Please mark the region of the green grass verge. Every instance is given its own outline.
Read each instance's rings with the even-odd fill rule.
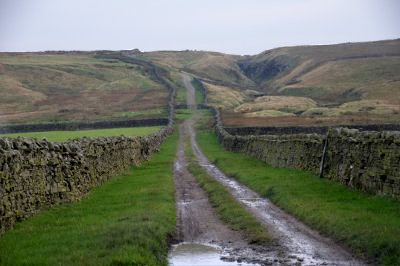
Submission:
[[[274,168],[261,161],[239,153],[228,152],[218,144],[215,133],[208,131],[203,131],[198,133],[198,142],[204,152],[210,160],[215,162],[222,171],[234,177],[241,182],[256,191],[262,196],[271,199],[274,203],[316,229],[350,247],[355,253],[370,259],[374,259],[377,263],[385,265],[400,265],[400,204],[398,200],[365,194],[354,190],[332,181],[318,178],[310,173],[293,169]]]
[[[18,133],[4,134],[0,134],[0,137],[19,137],[17,136],[26,137],[31,137],[40,139],[45,138],[50,141],[54,141],[58,142],[65,141],[70,139],[86,137],[92,137],[115,136],[119,136],[123,135],[128,136],[143,136],[148,135],[157,131],[162,128],[159,126],[155,126],[151,127],[139,127],[121,128],[101,129],[87,130],[65,131],[50,131],[38,132]]]
[[[212,206],[221,220],[234,230],[242,233],[245,238],[249,243],[262,244],[270,243],[272,239],[265,228],[265,227],[260,224],[255,217],[246,210],[244,206],[239,203],[230,193],[226,187],[207,174],[207,173],[197,162],[192,150],[186,142],[185,153],[188,159],[188,169],[196,178],[201,187],[205,191]]]
[[[160,152],[154,155],[151,160],[133,168],[125,174],[115,178],[94,190],[82,201],[61,206],[45,211],[18,224],[0,238],[0,265],[167,265],[168,239],[175,231],[176,221],[176,215],[173,176],[172,170],[177,146],[177,133],[173,133],[161,147]]]

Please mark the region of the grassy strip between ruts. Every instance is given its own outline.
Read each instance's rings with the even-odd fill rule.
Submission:
[[[161,147],[160,152],[154,155],[151,160],[131,169],[127,173],[115,178],[94,190],[80,202],[68,204],[48,210],[17,224],[14,228],[0,237],[0,265],[167,265],[168,239],[175,231],[176,221],[173,175],[173,166],[177,145],[177,133],[175,132]]]
[[[197,79],[193,79],[191,82],[192,85],[195,89],[195,94],[196,104],[203,104],[205,101],[205,96],[202,90],[202,85]]]
[[[35,132],[19,133],[1,134],[0,137],[19,137],[17,136],[26,137],[31,137],[40,139],[43,138],[47,138],[47,140],[59,142],[64,141],[71,139],[85,137],[96,137],[115,136],[119,136],[123,135],[128,136],[141,136],[148,135],[154,133],[160,129],[160,126],[153,126],[151,127],[136,127],[122,128],[100,129],[86,130],[64,131],[51,131]]]
[[[272,239],[265,228],[258,222],[256,218],[245,209],[230,193],[224,186],[206,173],[206,172],[198,163],[189,144],[187,142],[185,146],[185,151],[188,161],[188,169],[196,178],[202,188],[206,193],[213,208],[215,208],[217,214],[221,220],[234,230],[241,232],[248,242],[254,244],[263,244],[270,243]]]
[[[204,152],[210,160],[215,162],[220,169],[257,192],[262,196],[270,199],[279,206],[314,228],[348,246],[357,254],[380,264],[387,265],[400,265],[400,202],[397,200],[365,194],[361,192],[352,190],[338,183],[324,179],[320,179],[309,173],[293,169],[274,168],[263,162],[242,154],[230,152],[223,149],[218,143],[215,133],[208,131],[202,131],[198,133],[198,142]]]

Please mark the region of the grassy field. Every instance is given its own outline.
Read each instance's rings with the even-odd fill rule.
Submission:
[[[357,191],[353,191],[342,185],[325,179],[321,179],[306,172],[292,169],[274,168],[262,162],[242,154],[225,151],[218,143],[215,134],[211,131],[201,131],[198,135],[198,141],[201,147],[210,160],[215,162],[219,168],[229,175],[234,177],[244,184],[256,191],[261,195],[270,199],[277,205],[323,233],[350,247],[355,253],[385,265],[400,265],[400,205],[398,200],[368,195]]]
[[[58,142],[65,141],[70,139],[86,137],[93,137],[116,136],[122,136],[120,135],[129,136],[143,136],[151,134],[157,131],[162,128],[159,126],[154,126],[152,127],[138,127],[122,128],[100,129],[87,130],[65,131],[48,131],[40,132],[18,133],[4,134],[0,134],[0,137],[30,137],[40,139],[45,138],[50,141],[54,141]]]
[[[249,243],[260,244],[260,245],[270,243],[272,239],[266,230],[265,227],[260,224],[255,217],[251,214],[233,197],[225,186],[221,184],[212,177],[209,176],[201,166],[197,162],[189,143],[186,143],[185,152],[188,159],[188,169],[196,178],[201,187],[205,191],[212,206],[215,210],[220,219],[233,229],[233,230],[241,232],[245,238]]]
[[[134,167],[126,173],[113,179],[90,193],[86,198],[79,202],[58,207],[45,211],[18,224],[0,238],[0,265],[147,265],[167,265],[168,240],[175,231],[176,217],[173,176],[172,171],[177,145],[177,136],[175,132],[161,147],[160,152],[154,155],[151,160],[138,167]]]
[[[141,66],[129,64],[116,60],[97,59],[94,52],[85,52],[75,53],[71,52],[58,54],[50,53],[0,53],[0,123],[15,123],[84,120],[92,120],[119,117],[136,117],[140,118],[159,117],[165,117],[168,92],[163,86],[153,81]]]

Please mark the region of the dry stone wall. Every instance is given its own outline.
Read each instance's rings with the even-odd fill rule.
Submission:
[[[61,143],[55,143],[29,138],[0,138],[0,234],[12,227],[16,222],[34,214],[40,210],[62,203],[74,201],[81,198],[92,189],[132,165],[137,164],[149,158],[151,154],[158,150],[160,145],[172,130],[171,125],[152,135],[144,137],[122,137],[83,138]]]
[[[229,134],[223,128],[218,134],[220,143],[226,148],[232,151],[241,152],[248,154],[277,167],[293,167],[308,170],[317,173],[322,156],[323,136],[315,134],[303,135],[266,135],[256,136],[252,135],[248,136],[238,136]]]
[[[168,125],[168,118],[150,118],[148,119],[141,119],[119,120],[115,120],[87,122],[58,122],[52,123],[30,124],[20,124],[8,125],[0,126],[0,134],[11,133],[31,132],[46,131],[54,131],[59,130],[63,131],[68,130],[75,130],[98,129],[112,128],[133,127],[156,126]]]
[[[237,135],[273,135],[296,134],[310,134],[314,133],[319,134],[326,134],[331,127],[327,126],[280,126],[270,126],[268,127],[224,127],[230,134]],[[361,131],[400,131],[400,124],[371,124],[369,125],[338,125],[333,127],[338,128],[342,128],[344,127],[353,129],[357,129]]]
[[[223,128],[218,110],[214,110],[216,121],[216,132],[220,143],[228,150],[245,153],[276,167],[291,167],[306,170],[325,178],[336,180],[344,184],[370,193],[387,195],[400,198],[400,131],[385,131],[381,132],[367,131],[362,132],[356,129],[336,128],[328,130],[326,134],[294,134],[272,135],[233,135]]]
[[[352,129],[341,128],[330,130],[327,135],[327,146],[324,166],[323,171],[325,177],[337,180],[351,187],[358,188],[371,193],[389,195],[400,198],[400,131],[386,131],[380,132],[368,131],[362,132]]]

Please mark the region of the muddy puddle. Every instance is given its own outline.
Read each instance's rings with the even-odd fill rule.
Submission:
[[[190,265],[195,266],[224,266],[243,265],[241,266],[260,265],[258,264],[251,264],[243,262],[231,261],[227,261],[224,257],[224,250],[220,247],[206,244],[194,243],[179,243],[181,244],[174,245],[171,250],[169,256],[169,266],[186,266]]]

